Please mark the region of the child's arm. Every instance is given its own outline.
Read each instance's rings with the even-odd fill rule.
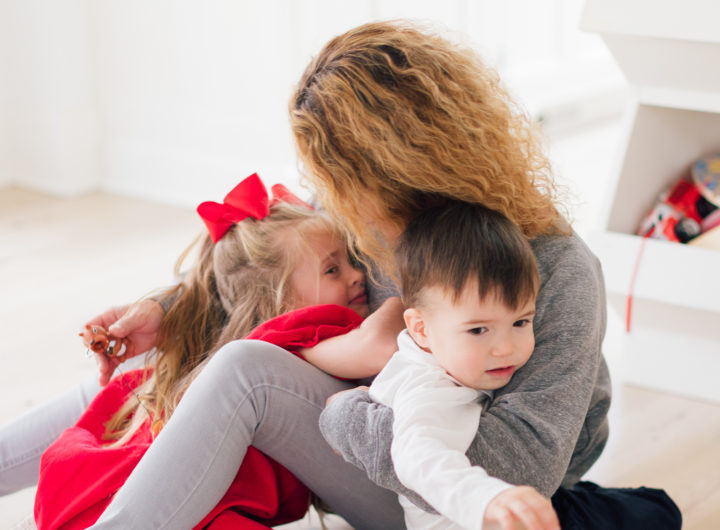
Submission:
[[[359,379],[375,375],[380,371],[397,348],[397,336],[405,327],[403,316],[404,307],[399,297],[390,297],[357,328],[346,334],[327,339],[310,348],[301,349],[299,353],[311,364],[334,376],[349,379]]]
[[[481,528],[483,524],[494,523],[496,528],[512,530],[517,522],[522,523],[528,528],[540,530],[557,530],[559,526],[556,515],[549,500],[532,488],[526,486],[518,487],[489,476],[483,468],[471,465],[464,453],[474,434],[480,415],[480,407],[476,402],[477,394],[474,390],[456,385],[445,375],[441,367],[434,367],[431,371],[413,363],[396,363],[397,358],[378,376],[370,390],[370,396],[392,406],[395,414],[393,428],[394,437],[391,452],[397,476],[404,485],[420,495],[445,517],[465,528]],[[388,371],[395,372],[386,378]]]
[[[411,362],[404,362],[404,351],[400,353],[374,381],[370,389],[370,396],[377,401],[392,407],[394,414],[391,454],[394,468],[400,483],[419,495],[444,517],[465,528],[480,528],[489,500],[512,485],[489,476],[483,468],[471,465],[464,453],[477,427],[481,408],[476,402],[478,395],[476,390],[456,385],[442,373],[442,368]]]

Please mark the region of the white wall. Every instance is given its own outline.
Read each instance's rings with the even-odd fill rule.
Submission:
[[[86,3],[82,0],[55,2],[29,1],[7,1],[2,4],[3,26],[3,68],[4,86],[2,138],[6,155],[2,169],[5,180],[60,194],[70,194],[96,185],[98,181],[98,113],[92,67],[89,62],[91,47],[87,32],[88,25]]]
[[[98,2],[92,8],[96,31],[96,56],[101,100],[103,131],[103,184],[106,189],[132,194],[141,190],[148,197],[196,204],[200,198],[221,198],[239,178],[256,171],[271,181],[287,178],[294,166],[286,113],[291,84],[291,50],[287,43],[292,24],[289,11],[279,2],[181,2],[168,0],[149,3],[139,0],[132,2]]]
[[[9,84],[9,71],[8,67],[9,55],[8,23],[9,19],[7,11],[7,5],[0,1],[0,188],[7,186],[10,182],[10,175],[7,169],[9,165],[9,159],[8,140],[7,136],[8,130],[7,121],[8,95],[7,91]]]
[[[268,182],[283,181],[296,188],[294,154],[287,121],[287,106],[292,87],[309,60],[329,38],[365,21],[402,17],[430,21],[459,32],[503,72],[534,112],[550,109],[562,93],[562,105],[573,98],[566,88],[578,84],[568,64],[582,65],[601,73],[612,66],[595,36],[580,36],[576,28],[581,0],[445,0],[357,0],[349,2],[330,0],[211,0],[204,2],[188,0],[65,0],[0,0],[0,17],[5,60],[0,55],[0,74],[8,81],[5,96],[0,91],[0,186],[9,182],[62,194],[76,193],[96,188],[191,206],[204,199],[219,199],[241,178],[257,170]]]

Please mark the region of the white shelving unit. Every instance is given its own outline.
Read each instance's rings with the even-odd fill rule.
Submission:
[[[581,23],[583,29],[600,33],[630,82],[635,100],[627,113],[624,131],[624,147],[619,157],[605,212],[604,230],[587,238],[602,262],[611,306],[624,318],[631,277],[642,241],[635,233],[642,219],[656,203],[658,195],[679,178],[689,173],[689,167],[697,158],[720,152],[720,31],[716,28],[720,15],[720,3],[715,0],[587,0]],[[642,385],[720,402],[720,251],[648,239],[642,256],[633,293],[631,329],[622,340],[626,381]]]

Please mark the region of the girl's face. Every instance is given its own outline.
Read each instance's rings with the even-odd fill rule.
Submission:
[[[335,304],[350,308],[364,318],[369,314],[369,311],[364,272],[350,264],[346,244],[342,239],[331,233],[319,233],[308,237],[308,247],[297,258],[297,264],[290,277],[294,298],[294,308],[323,304]]]

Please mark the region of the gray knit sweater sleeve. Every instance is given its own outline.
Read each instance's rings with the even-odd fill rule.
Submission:
[[[603,280],[599,262],[577,236],[541,236],[532,241],[540,270],[541,288],[537,300],[534,324],[536,347],[530,361],[515,374],[509,384],[495,393],[494,399],[481,418],[477,434],[466,454],[472,463],[481,466],[491,475],[518,485],[531,485],[548,497],[561,485],[573,485],[599,456],[607,439],[607,412],[610,401],[610,382],[601,347],[606,321],[606,303]],[[400,484],[394,472],[390,455],[393,415],[391,409],[372,402],[364,391],[345,393],[325,409],[320,418],[320,428],[328,442],[349,462],[366,471],[371,480],[382,486],[407,496],[427,510],[427,504]]]

